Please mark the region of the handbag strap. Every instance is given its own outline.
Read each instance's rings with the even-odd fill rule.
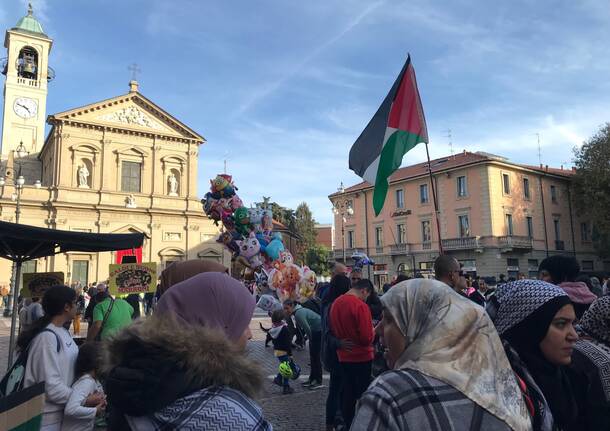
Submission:
[[[101,335],[106,323],[109,316],[112,310],[115,301],[111,296],[110,300],[110,304],[108,309],[104,315],[104,317],[99,331],[96,337],[97,341],[101,340]]]

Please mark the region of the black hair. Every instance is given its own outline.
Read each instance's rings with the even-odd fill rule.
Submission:
[[[278,309],[274,311],[273,311],[271,315],[271,317],[272,323],[276,324],[281,322],[286,316],[285,317],[285,312],[282,310]]]
[[[46,326],[50,324],[52,319],[56,316],[60,315],[64,312],[65,306],[73,303],[76,299],[76,292],[68,286],[62,285],[58,285],[50,287],[45,293],[42,300],[42,307],[45,314],[30,326],[30,328],[20,334],[17,340],[17,345],[20,350],[24,350],[30,343]]]
[[[447,276],[454,271],[455,264],[457,261],[453,256],[447,255],[441,255],[435,260],[434,265],[435,275],[436,279],[440,279]]]
[[[374,291],[374,287],[372,283],[369,279],[365,279],[363,278],[355,283],[352,287],[353,289],[362,290],[366,289],[370,292]]]
[[[94,371],[97,373],[100,362],[100,350],[99,343],[91,342],[87,342],[80,347],[75,366],[75,377],[78,378],[87,373]]]
[[[330,287],[327,292],[323,299],[323,303],[331,303],[340,296],[346,293],[351,287],[351,283],[349,278],[342,274],[338,274],[332,278],[330,283]]]
[[[563,282],[570,281],[574,281],[580,271],[580,266],[574,257],[566,255],[556,255],[545,258],[539,265],[539,271],[544,271],[548,272],[553,283],[557,285]]]
[[[288,299],[283,302],[284,307],[285,306],[287,306],[294,307],[296,305],[296,301],[295,301],[291,299]]]

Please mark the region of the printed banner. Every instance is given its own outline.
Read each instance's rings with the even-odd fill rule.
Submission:
[[[56,285],[64,285],[64,272],[43,272],[41,273],[24,273],[22,278],[23,282],[23,287],[21,293],[23,297],[29,297],[27,298],[35,297],[42,298],[47,289]]]
[[[10,431],[29,431],[40,430],[41,426],[43,409],[45,402],[45,387],[44,382],[40,382],[23,390],[15,392],[0,398],[0,429]]]
[[[154,262],[148,262],[146,263],[114,264],[109,264],[109,291],[111,295],[123,295],[137,293],[156,292],[157,278],[157,264]]]

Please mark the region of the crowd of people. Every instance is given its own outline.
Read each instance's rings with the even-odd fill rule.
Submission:
[[[444,254],[435,261],[435,279],[400,277],[379,293],[357,268],[351,271],[337,262],[330,283],[319,283],[315,298],[303,303],[289,300],[271,314],[271,327],[266,330],[280,369],[274,381],[287,396],[295,391],[289,384],[301,370],[292,358],[296,331],[309,343],[309,377],[302,386],[314,390],[323,387],[323,369],[329,374],[325,413],[327,430],[524,430],[561,431],[610,429],[610,301],[607,278],[596,282],[582,276],[576,260],[569,256],[550,256],[540,264],[538,279],[503,280],[490,289],[484,279],[468,280],[456,259]],[[24,325],[17,342],[21,360],[25,354],[24,388],[44,380],[46,394],[42,422],[43,430],[91,430],[99,421],[110,430],[206,429],[272,430],[255,398],[262,392],[264,378],[259,367],[248,359],[245,348],[252,335],[249,329],[256,301],[243,283],[229,276],[224,266],[203,261],[189,261],[171,264],[161,275],[158,301],[152,315],[134,319],[134,307],[126,300],[109,296],[105,283],[99,283],[86,308],[81,304],[78,291],[66,286],[55,286],[25,307]],[[90,322],[87,340],[79,349],[68,329],[79,312]]]

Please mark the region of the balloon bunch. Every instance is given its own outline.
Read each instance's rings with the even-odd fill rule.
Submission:
[[[261,288],[268,287],[275,291],[280,300],[292,299],[296,300],[309,298],[313,295],[316,284],[316,274],[308,268],[296,265],[290,252],[285,248],[281,233],[273,231],[273,213],[268,204],[268,198],[264,198],[264,202],[257,204],[255,208],[246,208],[236,193],[237,189],[230,175],[220,174],[211,181],[211,189],[201,201],[205,212],[217,226],[222,224],[224,230],[216,241],[225,245],[233,254],[233,258],[245,266],[255,271],[256,284]]]

